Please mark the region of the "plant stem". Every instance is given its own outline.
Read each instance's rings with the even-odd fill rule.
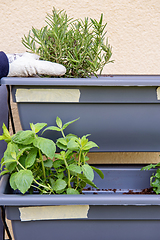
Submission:
[[[52,189],[46,186],[41,184],[34,179],[33,180],[34,182],[40,186],[45,188],[51,191]]]
[[[64,139],[65,137],[65,135],[62,129],[61,128],[61,132]]]
[[[63,160],[64,158],[64,162],[66,166],[68,174],[68,187],[71,188],[70,179],[70,171],[69,171],[67,162],[64,156]]]
[[[80,166],[81,160],[81,154],[82,150],[80,149],[78,161],[78,166]]]
[[[33,180],[34,182],[40,186],[45,188],[51,191],[52,189],[46,186],[41,184],[34,179]],[[24,168],[22,164],[18,161],[17,160],[18,164],[22,167],[22,169],[26,170],[26,168]],[[44,167],[44,164],[43,165]]]
[[[26,168],[24,168],[22,164],[18,161],[16,162],[20,165],[23,170],[26,170]]]
[[[43,174],[44,178],[45,180],[46,178],[45,169],[42,155],[40,149],[39,150],[39,156],[41,161]]]
[[[81,148],[80,151],[78,161],[78,166],[80,166],[81,154]],[[76,190],[78,188],[79,184],[79,174],[77,174],[77,185]]]

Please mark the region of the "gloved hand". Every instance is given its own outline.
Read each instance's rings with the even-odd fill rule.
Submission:
[[[26,53],[18,54],[7,54],[7,56],[9,60],[9,72],[8,76],[12,77],[16,76],[17,77],[29,77],[39,75],[59,76],[61,76],[65,74],[66,73],[66,69],[63,65],[56,63],[48,62],[50,61],[39,60],[39,56],[35,54],[24,52]]]
[[[8,76],[11,77],[30,77],[38,75],[61,76],[64,75],[66,73],[66,69],[63,65],[56,63],[48,62],[50,61],[39,60],[39,56],[35,54],[29,53],[25,52],[27,53],[17,54],[8,54],[6,55],[8,59],[9,65],[9,71]],[[5,54],[3,52],[3,58]],[[1,60],[0,63],[1,64]]]

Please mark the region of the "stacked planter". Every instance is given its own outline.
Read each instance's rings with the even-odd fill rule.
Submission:
[[[23,130],[29,129],[29,123],[45,122],[49,125],[55,125],[55,120],[58,115],[63,121],[63,123],[80,117],[80,119],[66,129],[68,133],[73,132],[80,136],[87,133],[91,133],[91,139],[99,145],[99,152],[147,151],[152,152],[160,151],[160,96],[159,92],[160,80],[160,76],[109,76],[89,79],[37,78],[3,78],[0,83],[6,85],[11,85],[12,89],[13,99],[17,104]],[[13,231],[15,235],[15,240],[26,239],[35,239],[35,231],[40,234],[36,238],[39,239],[88,239],[98,240],[98,238],[105,239],[107,238],[120,240],[151,239],[154,232],[154,238],[159,239],[159,230],[160,218],[157,213],[160,211],[160,197],[157,195],[134,195],[122,194],[130,189],[134,191],[149,187],[149,178],[154,171],[140,171],[142,166],[101,166],[101,169],[104,173],[106,179],[100,180],[97,175],[94,181],[100,189],[104,190],[94,194],[85,191],[85,195],[60,195],[52,196],[24,195],[26,196],[12,194],[7,182],[7,175],[1,180],[1,191],[0,204],[7,206],[7,210],[8,218],[13,221]],[[79,217],[78,213],[74,218],[67,217],[67,219],[63,216],[59,219],[38,219],[33,221],[24,219],[21,219],[20,210],[21,206],[44,206],[67,205],[86,206],[87,211],[86,216]],[[48,131],[43,135],[54,140],[60,136]],[[27,230],[30,225],[31,229]],[[44,228],[41,224],[45,224]]]

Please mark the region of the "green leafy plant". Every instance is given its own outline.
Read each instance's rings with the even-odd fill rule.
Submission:
[[[159,168],[156,167],[160,167],[160,162],[156,164],[151,164],[146,166],[141,169],[142,170],[148,170],[153,169],[151,168],[157,168],[156,172],[154,175],[154,172],[150,178],[150,186],[153,187],[153,191],[157,194],[160,194],[160,168]]]
[[[98,147],[96,143],[88,140],[89,135],[83,136],[80,138],[73,134],[69,134],[65,136],[64,131],[67,126],[78,120],[78,119],[68,122],[63,125],[61,119],[57,116],[56,121],[57,126],[46,127],[43,132],[49,130],[62,132],[62,137],[57,139],[56,143],[49,139],[38,136],[37,133],[48,125],[45,123],[30,124],[31,130],[21,131],[18,132],[11,137],[4,123],[3,126],[3,135],[0,136],[0,140],[5,140],[7,143],[7,148],[1,161],[1,175],[8,173],[10,173],[10,185],[14,190],[18,189],[23,194],[29,191],[31,194],[35,188],[42,194],[77,194],[82,193],[83,188],[88,184],[93,187],[97,188],[93,182],[95,170],[103,179],[103,173],[98,169],[87,164],[88,159],[87,154],[91,148]],[[61,149],[60,153],[56,153],[56,146]],[[5,170],[2,170],[3,166]]]
[[[67,69],[65,77],[88,77],[93,74],[93,75],[97,76],[97,71],[100,75],[103,69],[106,64],[114,61],[110,61],[112,54],[112,49],[108,42],[108,38],[106,38],[106,32],[105,30],[107,23],[103,24],[103,14],[101,14],[100,20],[91,19],[85,18],[85,20],[79,19],[74,20],[68,17],[66,12],[63,10],[58,12],[54,7],[52,13],[53,14],[47,14],[46,21],[47,25],[40,29],[32,28],[27,36],[25,34],[23,39],[22,37],[22,42],[25,47],[30,51],[39,55],[41,59],[63,64]]]

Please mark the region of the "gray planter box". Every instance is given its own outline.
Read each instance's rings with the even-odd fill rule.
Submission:
[[[25,195],[13,194],[8,184],[8,176],[3,176],[0,185],[0,205],[5,205],[8,219],[12,220],[12,224],[15,240],[33,240],[37,239],[42,240],[46,239],[51,240],[55,239],[58,240],[75,240],[90,239],[95,240],[99,239],[104,240],[108,238],[114,240],[129,240],[142,239],[149,240],[154,237],[155,240],[159,240],[160,210],[160,195],[144,195],[122,194],[129,190],[138,191],[141,189],[149,187],[149,178],[154,171],[140,171],[142,166],[120,166],[105,166],[101,167],[105,176],[104,180],[100,179],[99,176],[95,175],[95,182],[99,188],[104,189],[95,193],[84,191],[86,195]],[[63,211],[63,216],[58,219],[21,221],[20,210],[21,212],[22,207],[37,206],[55,206],[59,207],[64,205],[73,208],[81,206],[88,209],[86,217],[77,215],[71,219],[69,217],[65,219],[64,218],[65,213]],[[43,213],[40,209],[40,215],[43,219]],[[35,216],[37,214],[31,214]],[[107,191],[106,189],[111,189]],[[27,220],[23,218],[22,220]]]
[[[109,151],[113,152],[118,151],[160,151],[160,88],[160,76],[137,76],[118,75],[113,76],[85,79],[41,78],[2,78],[1,84],[12,86],[12,92],[14,101],[18,103],[18,109],[21,123],[24,130],[29,129],[29,123],[45,122],[49,125],[55,125],[55,120],[58,115],[62,119],[64,123],[80,117],[78,121],[71,125],[66,129],[66,133],[74,133],[80,136],[87,133],[91,133],[91,139],[97,143],[100,148],[92,150],[102,152]],[[44,135],[54,140],[60,136],[58,132],[48,131]]]

